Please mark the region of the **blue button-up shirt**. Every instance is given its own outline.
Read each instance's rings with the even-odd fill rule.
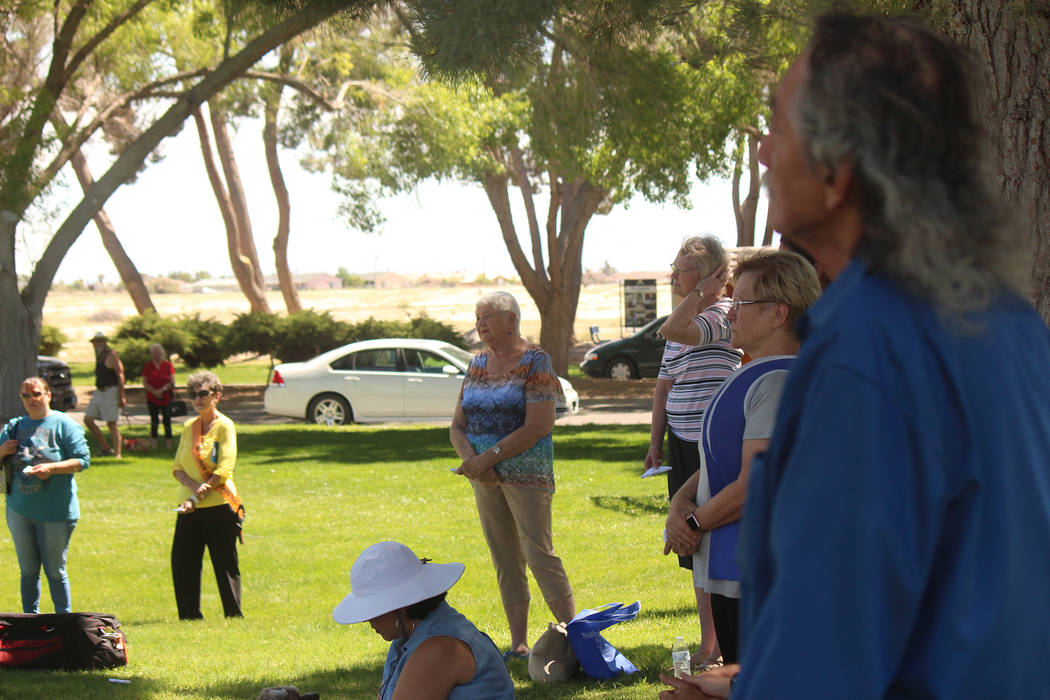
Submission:
[[[742,670],[733,698],[936,698],[947,700],[998,698],[1050,698],[1050,384],[1050,332],[1028,303],[1012,296],[973,316],[970,327],[958,327],[855,259],[802,321],[803,345],[784,392],[769,451],[753,463],[742,533]]]

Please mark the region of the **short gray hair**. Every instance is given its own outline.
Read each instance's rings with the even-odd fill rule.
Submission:
[[[813,170],[823,168],[833,175],[844,161],[850,163],[859,194],[864,226],[859,252],[872,268],[894,281],[904,291],[955,317],[985,307],[1007,288],[1026,296],[1031,281],[1026,257],[1032,249],[1023,227],[1011,225],[981,166],[984,137],[976,116],[971,57],[918,21],[897,17],[832,14],[820,17],[808,49],[808,71],[795,102],[793,119]]]
[[[711,235],[687,237],[682,243],[679,253],[695,263],[702,276],[706,277],[722,266],[728,267],[730,260],[729,256],[722,243],[716,236]]]
[[[187,390],[191,392],[195,392],[202,389],[207,389],[217,393],[222,393],[222,385],[217,375],[210,371],[200,371],[192,374],[187,378],[186,383]]]
[[[501,291],[495,291],[484,294],[480,297],[476,304],[476,308],[486,306],[505,316],[510,313],[513,313],[515,317],[515,333],[520,334],[520,328],[521,314],[519,305],[514,296],[507,292]]]

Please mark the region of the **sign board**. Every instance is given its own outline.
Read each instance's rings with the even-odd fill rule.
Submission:
[[[643,326],[657,318],[657,279],[625,279],[623,283],[624,311],[625,326],[633,328]]]

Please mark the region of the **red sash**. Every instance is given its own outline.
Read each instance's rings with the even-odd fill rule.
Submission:
[[[239,530],[238,535],[240,542],[244,544],[242,525],[245,515],[245,509],[237,493],[232,479],[228,479],[215,488],[237,517]],[[203,481],[207,481],[215,472],[201,453],[203,437],[201,421],[199,417],[193,426],[193,441],[192,454],[199,471],[203,477]]]

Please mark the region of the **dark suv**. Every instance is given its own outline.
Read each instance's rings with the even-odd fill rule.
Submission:
[[[37,355],[37,371],[39,376],[47,381],[51,388],[52,396],[50,404],[51,409],[65,411],[77,408],[77,396],[72,384],[71,371],[67,364],[56,358]]]
[[[632,336],[600,343],[587,351],[580,365],[581,370],[589,376],[619,379],[627,379],[658,376],[665,344],[664,338],[657,332],[668,316],[662,316],[644,326]]]

